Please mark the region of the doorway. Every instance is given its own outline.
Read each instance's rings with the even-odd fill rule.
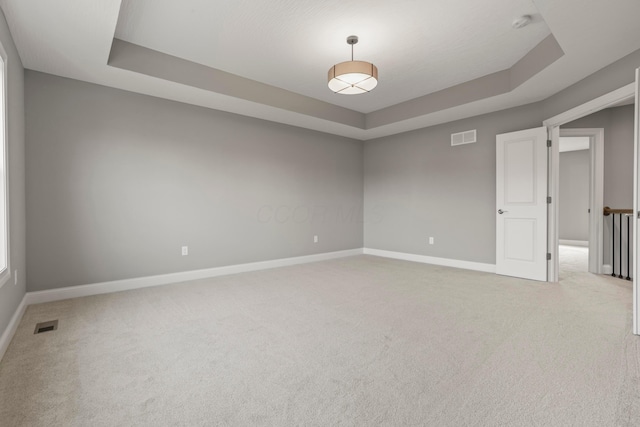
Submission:
[[[636,89],[635,82],[544,121],[543,124],[549,129],[549,136],[552,142],[549,157],[549,190],[552,200],[559,200],[559,155],[560,127],[602,110],[625,103],[634,102]],[[558,255],[559,243],[558,223],[559,217],[558,203],[550,203],[549,208],[548,247],[551,260],[548,267],[548,281],[555,282],[559,281],[559,259]],[[602,220],[603,204],[599,206],[591,205],[592,218],[599,220],[590,222],[595,225]],[[590,252],[590,260],[597,255],[593,253],[599,249],[601,253],[598,257],[597,266],[601,269],[595,272],[603,273],[601,257],[604,252],[603,243]],[[600,223],[596,236],[602,236],[604,226]],[[595,146],[597,151],[603,150],[603,143]],[[602,143],[605,136],[602,134]],[[592,230],[590,236],[594,235]]]
[[[558,229],[559,233],[559,245],[558,254],[560,270],[559,274],[560,280],[574,272],[587,272],[589,268],[588,261],[589,247],[589,219],[590,215],[589,200],[590,190],[589,185],[590,177],[589,156],[590,142],[587,136],[563,136],[561,128],[560,144],[559,175],[559,197],[558,201],[559,213]]]
[[[640,227],[636,226],[640,221],[640,67],[635,72],[635,82],[543,121],[547,136],[547,143],[543,147],[548,147],[545,164],[547,173],[529,187],[536,189],[536,185],[546,187],[547,201],[545,228],[547,231],[544,246],[535,244],[537,240],[528,239],[535,243],[526,247],[531,250],[519,252],[528,255],[528,260],[544,257],[544,247],[547,249],[546,281],[559,282],[559,208],[559,156],[560,126],[564,125],[608,108],[627,104],[632,105],[633,115],[630,121],[633,127],[633,150],[625,157],[633,159],[633,165],[625,180],[631,180],[633,202],[630,216],[626,219],[631,224],[629,241],[633,240],[633,244],[629,246],[633,254],[629,259],[633,293],[633,333],[640,336],[640,278],[637,273],[640,269],[636,250],[640,245]],[[496,260],[496,273],[501,274],[498,270],[500,246],[509,242],[500,240],[500,216],[508,212],[497,205]],[[595,198],[590,201],[591,217],[598,220],[611,211],[600,208],[594,208]],[[521,132],[533,132],[522,140],[539,139],[533,133],[538,129],[529,129]],[[500,136],[505,141],[511,134],[497,135],[497,155],[499,154]],[[528,235],[533,235],[538,226],[530,225]],[[531,205],[540,202],[537,197],[523,204]],[[499,195],[501,177],[497,173],[497,194]],[[528,220],[529,224],[537,224],[537,218]],[[603,245],[599,244],[595,249],[604,252]],[[501,159],[497,156],[497,172],[500,167]],[[530,149],[529,158],[538,158]],[[539,144],[535,143],[528,146],[539,148]],[[589,259],[596,256],[589,250]],[[533,166],[537,165],[538,161],[530,161]],[[596,267],[601,269],[602,265],[599,261]],[[529,167],[525,172],[537,169]],[[506,156],[503,160],[508,161],[510,157]],[[511,132],[512,137],[519,132]],[[591,237],[588,244],[593,245]],[[599,221],[590,221],[591,225]],[[615,164],[609,169],[616,169]],[[496,197],[498,204],[500,200]]]
[[[561,127],[558,148],[559,153],[558,200],[558,256],[560,276],[563,270],[569,272],[588,272],[598,274],[602,273],[603,265],[603,220],[604,156],[604,128],[571,128],[569,124],[567,128]]]

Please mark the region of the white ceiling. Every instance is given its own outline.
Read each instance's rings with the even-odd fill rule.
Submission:
[[[180,0],[0,0],[1,5],[25,68],[132,91],[361,139],[368,139],[537,101],[553,94],[618,59],[640,48],[636,19],[640,14],[640,3],[636,0],[453,0],[398,0],[394,2],[351,0]],[[127,69],[107,65],[114,38],[190,61],[183,64],[201,65],[260,82],[273,99],[293,96],[291,104],[300,108],[278,106],[277,102],[254,99]],[[487,94],[487,98],[454,104],[446,108],[409,112],[413,99],[510,68],[551,34],[565,54],[517,87],[500,94]],[[355,59],[371,61],[379,67],[380,83],[372,93],[350,96],[332,94],[325,84],[329,66],[350,59],[350,49],[344,39],[353,33],[361,38],[354,51]],[[533,15],[533,23],[518,31],[511,27],[512,20],[524,14]],[[364,123],[363,127],[330,117],[347,113]],[[375,115],[380,125],[368,128],[366,122]],[[311,104],[314,111],[327,110],[327,114],[309,113]],[[379,118],[393,109],[387,120]]]

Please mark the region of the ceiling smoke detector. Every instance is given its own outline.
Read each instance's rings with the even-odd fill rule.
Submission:
[[[514,29],[518,29],[522,28],[526,26],[531,22],[532,18],[530,15],[523,15],[513,21],[512,26]]]

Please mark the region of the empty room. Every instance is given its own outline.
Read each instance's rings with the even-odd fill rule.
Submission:
[[[342,1],[278,0],[0,0],[0,426],[640,426],[640,294],[638,284],[640,189],[638,82],[640,75],[639,1],[633,0]]]

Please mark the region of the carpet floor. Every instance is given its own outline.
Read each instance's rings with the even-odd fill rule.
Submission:
[[[29,306],[0,366],[0,426],[377,426],[640,426],[640,338],[631,334],[632,286],[628,281],[576,271],[567,272],[559,283],[542,283],[470,271],[367,256],[355,257]],[[33,335],[36,322],[59,319],[59,330]]]
[[[589,251],[587,247],[564,245],[559,245],[558,256],[559,254],[560,272],[561,281],[564,276],[562,273],[579,272],[588,272],[588,261]]]

